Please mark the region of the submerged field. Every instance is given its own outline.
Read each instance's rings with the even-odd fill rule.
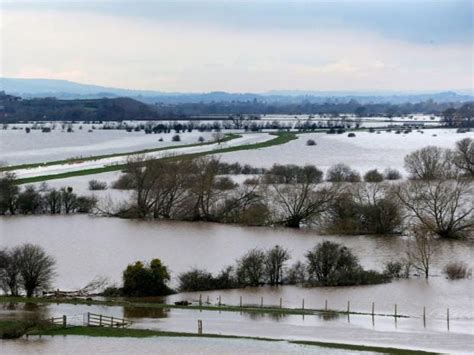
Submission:
[[[353,312],[369,313],[373,301],[378,316],[354,315],[349,319],[344,316],[280,314],[183,309],[161,307],[55,304],[12,305],[0,304],[0,318],[13,318],[39,314],[45,318],[64,314],[75,315],[80,323],[83,313],[93,312],[132,319],[137,329],[191,333],[195,331],[198,318],[204,321],[206,332],[218,334],[265,337],[303,341],[316,341],[460,353],[473,350],[461,344],[471,344],[474,335],[472,310],[474,295],[472,278],[455,281],[446,280],[442,269],[450,260],[463,261],[473,268],[474,244],[470,241],[438,240],[436,246],[429,281],[417,276],[377,285],[346,287],[303,287],[299,286],[249,287],[242,289],[181,293],[148,301],[172,304],[177,301],[197,302],[200,296],[213,307],[221,298],[223,305],[236,306],[242,296],[244,304],[257,306],[262,302],[268,307],[300,308],[304,298],[305,308],[322,309],[327,303],[330,310],[344,311],[349,300]],[[0,216],[0,246],[11,247],[24,243],[38,244],[57,260],[57,275],[53,288],[72,290],[80,289],[97,276],[107,277],[112,284],[119,284],[125,266],[138,260],[160,259],[168,266],[172,276],[170,286],[177,287],[177,275],[194,267],[202,268],[214,273],[231,264],[249,250],[255,248],[268,249],[278,244],[290,251],[288,266],[303,258],[306,252],[322,241],[328,240],[348,246],[359,259],[362,267],[381,271],[387,262],[406,257],[407,238],[401,235],[379,236],[360,235],[356,236],[324,235],[310,229],[299,230],[263,227],[243,227],[224,224],[129,220],[83,215],[42,215],[38,216]],[[33,163],[100,154],[113,154],[166,147],[170,150],[150,153],[150,157],[164,158],[170,153],[215,155],[222,161],[268,168],[275,164],[313,164],[324,171],[336,163],[344,163],[363,173],[370,169],[396,168],[406,177],[403,164],[405,155],[428,145],[451,149],[457,140],[467,137],[474,138],[474,132],[459,134],[455,130],[435,128],[408,133],[356,131],[352,139],[346,134],[304,133],[275,136],[268,133],[241,133],[222,145],[213,144],[173,149],[172,145],[196,144],[199,135],[212,140],[212,133],[181,133],[181,142],[171,142],[172,133],[164,136],[164,142],[158,142],[159,135],[146,135],[142,132],[111,131],[51,132],[0,131],[1,150],[0,159],[14,164]],[[99,160],[22,169],[17,172],[20,178],[31,178],[38,188],[41,184],[40,175],[76,172],[82,169],[98,168],[100,173],[49,180],[48,185],[55,188],[70,186],[80,195],[95,195],[99,200],[99,206],[126,201],[133,192],[109,188],[121,174],[120,168],[104,172],[103,167],[126,162],[126,155]],[[85,342],[76,336],[21,340],[6,344],[7,353],[23,349],[27,352],[52,352],[64,346],[75,349],[87,343],[85,350],[98,345],[113,352],[117,344],[103,339]],[[153,349],[157,342],[170,349],[213,351],[225,352],[220,339],[186,339],[182,341],[164,338],[143,341],[143,352]],[[288,343],[262,343],[247,339],[232,340],[231,351],[279,352],[318,352],[320,348]],[[101,191],[90,191],[87,184],[91,178],[107,182],[109,189]],[[394,321],[392,315],[396,304],[400,315],[409,317]],[[423,324],[420,317],[425,306],[428,322]],[[347,349],[323,350],[330,353],[347,353]],[[230,176],[240,183],[249,176]],[[446,315],[448,307],[451,319],[447,330]],[[353,349],[358,353],[370,353],[370,349]],[[317,145],[307,146],[308,139],[313,139]]]

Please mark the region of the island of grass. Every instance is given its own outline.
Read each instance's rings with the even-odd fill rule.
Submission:
[[[208,155],[220,154],[244,150],[249,150],[265,148],[277,145],[282,145],[298,138],[295,132],[280,132],[271,134],[276,137],[264,142],[217,149],[210,151],[195,153],[185,154],[160,158],[158,159],[167,160],[182,159],[191,158]],[[114,164],[98,168],[86,169],[56,174],[44,175],[20,179],[17,179],[17,184],[23,184],[40,182],[57,179],[62,179],[72,177],[91,175],[122,170],[127,164]],[[117,156],[124,156],[151,152],[149,149],[148,151],[144,151],[129,153],[121,153]],[[88,160],[96,160],[104,158],[104,156],[98,157],[89,157]],[[59,162],[44,163],[47,164],[52,165],[65,164]],[[239,135],[232,135],[228,140],[240,137]],[[171,149],[170,147],[160,148],[152,151]],[[14,170],[24,169],[24,166],[16,166]],[[196,145],[186,145],[180,147],[189,147],[201,145],[200,143]],[[46,166],[43,164],[36,164],[32,167]],[[107,158],[111,156],[105,156]],[[83,159],[79,161],[85,161]]]

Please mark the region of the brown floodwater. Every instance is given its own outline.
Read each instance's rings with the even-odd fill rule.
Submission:
[[[57,277],[53,287],[64,289],[75,289],[83,286],[97,276],[105,276],[118,284],[121,279],[121,274],[126,265],[135,261],[159,258],[169,267],[174,278],[181,272],[197,267],[216,272],[226,265],[234,264],[235,260],[252,248],[269,248],[277,244],[289,249],[292,257],[290,264],[298,260],[303,260],[305,252],[323,240],[331,240],[347,245],[358,256],[364,267],[381,270],[385,262],[404,258],[406,251],[406,241],[404,237],[350,236],[322,236],[311,230],[299,230],[243,227],[206,223],[197,223],[142,221],[75,215],[71,216],[20,216],[0,218],[0,246],[12,246],[27,242],[38,244],[57,259]],[[198,301],[200,293],[203,300],[215,305],[220,295],[223,304],[238,305],[241,295],[244,304],[260,304],[262,296],[266,305],[279,305],[280,297],[284,307],[301,307],[303,298],[306,308],[323,308],[327,299],[329,309],[345,310],[349,300],[352,311],[369,312],[374,301],[376,313],[393,314],[395,303],[398,308],[398,313],[419,318],[399,322],[396,329],[392,318],[379,317],[376,321],[376,329],[398,333],[403,329],[427,332],[446,332],[446,313],[449,306],[452,323],[450,332],[473,337],[474,281],[470,279],[455,281],[446,280],[440,272],[446,263],[453,260],[467,261],[473,267],[473,242],[449,241],[440,241],[437,246],[432,269],[433,276],[428,281],[417,277],[380,285],[352,287],[328,287],[306,288],[296,286],[264,287],[194,293],[183,293],[170,296],[164,301],[171,302],[182,300]],[[194,318],[174,310],[107,308],[93,312],[108,314],[116,312],[118,316],[142,320],[136,324],[150,325],[157,321],[160,327],[171,330],[195,329],[194,321],[179,323],[179,319]],[[237,321],[248,320],[242,328],[248,336],[254,332],[266,334],[260,325],[248,326],[255,323],[249,315],[226,315],[222,312],[219,324],[228,324],[221,329],[228,331],[239,328],[228,318],[238,316]],[[60,309],[50,307],[42,311],[80,316],[92,308],[88,306],[59,305]],[[359,324],[359,332],[371,332],[372,323],[365,318],[351,318],[351,324]],[[319,318],[314,325],[326,329],[328,324],[335,324],[334,328],[343,329],[346,319],[336,319],[329,322]],[[271,323],[278,323],[292,330],[294,315],[282,319],[264,318]],[[287,328],[272,329],[266,325],[270,335],[286,334]],[[428,322],[426,329],[419,322],[425,306]],[[2,313],[5,317],[9,310],[2,309]],[[310,323],[307,317],[302,326]]]

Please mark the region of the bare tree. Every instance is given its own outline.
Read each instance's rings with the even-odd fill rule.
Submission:
[[[45,289],[50,286],[50,283],[55,275],[54,267],[56,262],[54,258],[46,254],[44,250],[39,245],[25,244],[14,249],[14,253],[18,253],[18,266],[21,279],[20,283],[23,289],[25,290],[27,297],[32,297],[38,290]]]
[[[13,296],[18,296],[20,289],[20,273],[18,259],[18,249],[11,250],[4,248],[6,249],[0,250],[0,285],[3,291],[8,294],[9,293]]]
[[[446,179],[454,176],[453,166],[449,155],[447,151],[441,148],[433,146],[428,146],[418,150],[406,156],[404,160],[406,169],[409,173],[412,180],[429,180]]]
[[[435,250],[434,241],[434,235],[432,231],[427,228],[423,225],[415,225],[412,230],[413,239],[408,242],[407,251],[407,255],[410,262],[413,267],[417,270],[423,273],[426,279],[428,279],[431,265]]]
[[[313,166],[306,166],[302,168],[294,166],[287,166],[284,174],[276,171],[275,166],[265,175],[265,181],[270,191],[266,194],[269,199],[268,204],[274,206],[274,219],[275,223],[294,228],[299,228],[302,223],[311,223],[327,208],[329,204],[337,195],[337,193],[340,189],[340,185],[336,184],[318,188],[318,184],[321,182],[322,172]],[[282,168],[278,166],[279,171]]]
[[[468,182],[460,180],[448,181],[415,181],[406,183],[398,186],[395,193],[408,211],[410,216],[425,227],[441,237],[446,238],[458,238],[466,236],[472,233],[474,226],[474,203],[472,199],[472,185]]]
[[[261,250],[257,249],[253,249],[248,252],[240,259],[238,261],[236,270],[238,282],[243,285],[258,286],[263,283],[265,274],[265,253]]]
[[[465,138],[455,143],[456,147],[453,153],[453,161],[454,165],[458,168],[463,176],[468,177],[472,179],[474,178],[474,140],[470,138]]]
[[[265,270],[268,281],[270,285],[279,285],[283,277],[283,269],[286,262],[290,259],[289,251],[278,245],[277,245],[266,252],[265,261]]]

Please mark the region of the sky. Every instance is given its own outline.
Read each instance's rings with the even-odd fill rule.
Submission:
[[[129,1],[125,0],[42,1],[1,0],[0,77],[63,79],[90,84],[133,89],[190,92],[225,91],[234,92],[263,92],[275,90],[354,91],[429,91],[474,88],[474,10],[471,0],[285,0],[218,0]]]

